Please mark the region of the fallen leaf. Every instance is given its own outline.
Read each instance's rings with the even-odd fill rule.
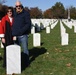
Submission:
[[[71,63],[66,64],[67,67],[70,67],[71,65]]]

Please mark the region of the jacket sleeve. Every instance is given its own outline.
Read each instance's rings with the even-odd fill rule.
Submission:
[[[24,33],[28,33],[31,29],[31,20],[30,15],[27,11],[25,15],[25,16],[24,20],[25,18],[25,23],[24,27],[21,28],[21,33],[23,34]]]
[[[0,38],[4,37],[4,33],[3,28],[1,23],[3,22],[0,20]]]

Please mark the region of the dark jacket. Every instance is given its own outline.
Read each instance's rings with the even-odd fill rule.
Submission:
[[[15,36],[19,36],[27,34],[29,34],[29,33],[31,29],[31,22],[30,15],[26,10],[22,10],[22,12],[18,13],[15,11],[14,14],[14,21],[12,27],[12,35]]]
[[[5,45],[7,46],[13,44],[13,39],[11,29],[10,23],[7,21],[6,20],[5,32],[5,42],[6,40]]]

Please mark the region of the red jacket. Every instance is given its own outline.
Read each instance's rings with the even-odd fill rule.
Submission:
[[[11,23],[10,20],[8,16],[9,15],[5,15],[2,19],[0,23],[0,37],[4,37],[5,32],[5,28],[6,22],[7,20],[10,24],[12,28],[13,18]]]

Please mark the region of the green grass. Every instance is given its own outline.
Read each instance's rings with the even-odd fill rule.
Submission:
[[[61,46],[61,42],[60,31],[60,27],[59,22],[56,27],[53,30],[52,28],[50,34],[46,34],[45,29],[43,31],[42,29],[40,33],[41,35],[41,46],[39,47],[33,47],[33,36],[31,33],[29,36],[29,43],[28,47],[29,45],[30,59],[30,67],[29,67],[22,71],[21,75],[76,75],[76,33],[74,33],[74,29],[72,29],[74,28],[70,29],[64,25],[66,29],[68,34],[69,34],[69,45],[65,46]],[[0,75],[4,75],[6,74],[6,70],[3,68],[2,67],[3,60],[0,60]],[[0,49],[1,57],[3,57],[3,49]]]

